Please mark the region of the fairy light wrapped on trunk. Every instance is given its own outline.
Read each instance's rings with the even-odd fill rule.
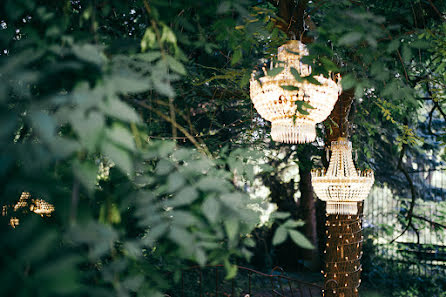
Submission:
[[[316,130],[315,125],[325,120],[331,112],[338,98],[341,88],[339,84],[330,78],[326,78],[320,75],[314,77],[320,85],[313,84],[304,79],[311,74],[311,67],[301,62],[303,56],[308,55],[308,51],[304,44],[296,40],[292,40],[278,48],[278,60],[284,63],[284,68],[282,72],[274,76],[268,76],[267,70],[263,68],[265,76],[256,79],[254,71],[250,81],[250,96],[256,109],[261,116],[272,123],[271,134],[273,140],[286,143],[308,143],[314,141],[316,137]],[[312,108],[307,109],[308,114],[303,114],[298,112],[298,104],[301,104],[301,109],[304,102],[306,106],[310,105]],[[301,77],[300,81],[295,79]]]
[[[367,197],[374,182],[374,175],[372,170],[360,171],[355,168],[352,157],[352,151],[351,142],[341,136],[338,140],[331,143],[331,148],[332,154],[330,160],[329,166],[326,172],[322,170],[318,169],[312,171],[312,183],[314,191],[320,199],[327,202],[326,210],[328,214],[335,214],[356,215],[358,211],[357,206],[357,202],[363,201]]]

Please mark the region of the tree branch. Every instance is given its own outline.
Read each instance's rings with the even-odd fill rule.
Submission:
[[[157,115],[173,125],[185,135],[189,140],[199,151],[203,153],[209,157],[212,157],[212,155],[209,151],[207,147],[199,144],[191,134],[183,127],[176,122],[173,122],[170,117],[167,116],[160,112],[160,111],[145,103],[137,100],[133,100],[134,103],[140,106],[150,110],[157,114]]]
[[[405,177],[409,185],[411,193],[411,200],[409,210],[405,218],[409,221],[408,222],[406,226],[403,230],[397,237],[390,241],[390,243],[392,243],[399,238],[412,226],[413,230],[417,232],[417,238],[418,236],[419,238],[417,229],[413,226],[412,222],[413,216],[413,212],[415,204],[416,198],[416,191],[412,180],[409,174],[405,168],[404,167],[403,162],[403,158],[405,154],[407,148],[407,144],[403,144],[400,154],[400,155],[397,167],[403,174]]]
[[[442,109],[438,101],[434,98],[432,90],[430,88],[429,83],[426,83],[427,91],[434,105],[439,111],[443,117],[446,122],[446,114]]]
[[[432,1],[433,0],[428,0],[428,1],[430,5],[433,9],[438,15],[440,18],[443,18],[443,15],[434,4]]]
[[[437,227],[441,228],[446,229],[446,225],[430,220],[424,217],[423,217],[416,215],[412,215],[413,217],[414,218],[427,222],[432,225],[436,227]]]
[[[304,18],[305,10],[308,4],[308,0],[301,0],[297,1],[291,0],[279,0],[277,1],[271,0],[268,1],[279,8],[278,16],[284,21],[278,23],[278,27],[287,34],[290,38],[300,39],[305,31],[304,24]]]

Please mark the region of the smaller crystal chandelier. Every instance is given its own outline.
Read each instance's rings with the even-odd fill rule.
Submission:
[[[329,166],[326,172],[319,169],[312,170],[312,184],[315,192],[319,199],[327,202],[326,210],[328,214],[333,214],[354,215],[358,213],[357,202],[362,201],[367,197],[374,182],[374,175],[372,170],[367,170],[363,172],[355,168],[352,158],[352,151],[351,142],[341,136],[338,140],[331,143],[331,148],[332,154],[330,160]]]
[[[33,199],[33,204],[31,204],[30,209],[33,212],[43,217],[44,216],[51,216],[51,213],[54,212],[55,209],[53,205],[41,199]]]
[[[319,85],[313,84],[304,79],[297,81],[295,75],[305,78],[311,74],[311,67],[301,62],[303,56],[308,55],[308,51],[304,44],[297,40],[292,40],[278,48],[278,60],[284,63],[284,67],[283,71],[275,76],[269,76],[265,68],[263,68],[265,76],[256,79],[254,71],[250,81],[250,96],[258,113],[265,119],[272,122],[271,135],[274,141],[289,143],[306,143],[314,141],[316,137],[316,132],[315,125],[323,121],[328,117],[334,106],[338,98],[341,88],[333,79],[324,77],[320,75],[314,77],[319,83]],[[307,110],[308,114],[302,114],[297,111],[297,101],[304,102],[314,108]]]

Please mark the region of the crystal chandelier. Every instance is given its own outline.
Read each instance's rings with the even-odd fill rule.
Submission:
[[[326,210],[328,214],[338,214],[353,215],[357,214],[357,202],[362,201],[367,197],[374,182],[374,175],[372,170],[360,171],[355,168],[352,158],[352,151],[351,142],[341,136],[338,140],[331,143],[331,148],[332,154],[330,160],[329,166],[326,172],[319,169],[312,170],[312,184],[315,192],[319,199],[327,202]]]
[[[54,212],[55,209],[53,205],[41,199],[35,199],[34,198],[33,203],[30,207],[30,210],[37,214],[38,214],[43,217],[44,216],[51,216],[51,213]]]
[[[265,75],[257,80],[253,72],[250,82],[250,96],[256,109],[263,118],[272,122],[272,128],[271,133],[272,139],[279,142],[292,143],[306,143],[314,141],[316,136],[315,124],[324,121],[330,114],[336,102],[341,89],[340,85],[330,78],[326,78],[321,75],[313,77],[321,84],[318,85],[310,83],[304,79],[296,80],[296,76],[305,78],[311,74],[311,66],[301,63],[301,57],[308,55],[308,51],[303,43],[296,40],[292,40],[278,48],[278,60],[285,63],[283,71],[275,76],[269,76],[265,68],[263,70]],[[304,102],[314,108],[307,110],[308,114],[305,115],[297,112],[297,102],[301,104]]]

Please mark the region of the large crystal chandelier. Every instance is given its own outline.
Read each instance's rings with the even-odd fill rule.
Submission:
[[[341,136],[338,140],[331,143],[331,156],[329,166],[326,172],[318,169],[312,171],[312,184],[315,192],[319,199],[327,202],[326,210],[328,214],[339,214],[354,215],[358,213],[357,202],[362,201],[367,197],[374,182],[374,175],[372,170],[360,171],[355,168],[352,158],[352,151],[351,142]]]
[[[301,62],[301,56],[308,55],[308,51],[303,43],[296,40],[292,40],[278,48],[278,60],[284,63],[284,70],[279,74],[275,76],[269,76],[265,68],[263,68],[265,76],[256,80],[254,72],[250,81],[250,96],[256,109],[263,118],[272,122],[272,128],[271,133],[272,139],[279,142],[292,143],[306,143],[314,141],[316,136],[315,124],[324,121],[330,114],[341,90],[340,85],[330,78],[326,78],[321,75],[313,76],[321,85],[312,84],[304,79],[297,81],[295,75],[297,70],[298,76],[304,78],[311,74],[311,67]],[[305,115],[298,112],[296,102],[303,101],[314,108],[312,109],[307,109],[308,114]]]

